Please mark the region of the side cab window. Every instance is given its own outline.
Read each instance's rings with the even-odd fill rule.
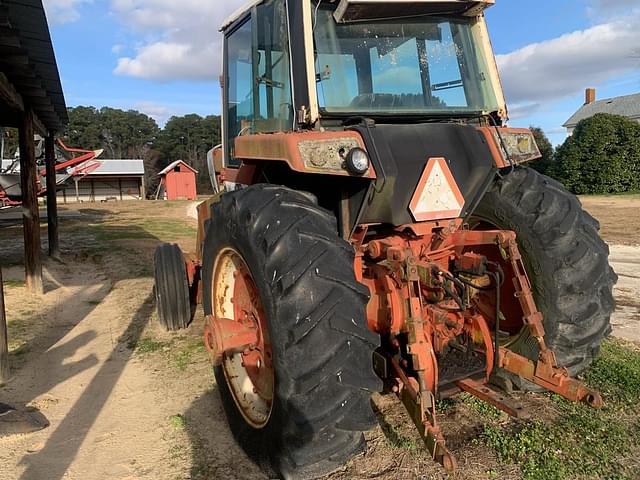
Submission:
[[[269,0],[253,9],[243,22],[226,34],[225,41],[224,89],[225,105],[225,128],[224,141],[225,164],[230,167],[238,167],[241,161],[234,156],[234,139],[238,136],[247,134],[281,132],[291,130],[293,125],[293,112],[291,86],[289,43],[285,0]]]

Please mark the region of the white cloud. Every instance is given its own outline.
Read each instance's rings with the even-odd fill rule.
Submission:
[[[166,106],[150,101],[140,101],[135,104],[133,108],[147,115],[155,120],[158,125],[163,126],[170,117],[176,113]]]
[[[164,81],[188,79],[193,80],[217,80],[220,74],[222,47],[222,39],[218,29],[226,17],[246,2],[242,0],[210,1],[192,0],[112,0],[112,10],[123,23],[144,36],[148,40],[138,48],[135,56],[119,58],[115,73],[121,75]]]
[[[569,33],[554,39],[532,44],[508,54],[497,57],[508,102],[522,106],[529,104],[533,105],[568,96],[583,91],[585,87],[597,85],[614,78],[640,69],[640,59],[634,54],[640,44],[640,14],[636,13],[625,18],[621,18],[580,31]]]
[[[80,17],[79,6],[84,3],[91,3],[92,0],[44,0],[44,5],[49,23],[53,25],[57,25],[77,21]]]

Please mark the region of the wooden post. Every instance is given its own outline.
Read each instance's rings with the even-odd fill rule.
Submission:
[[[0,385],[6,384],[8,381],[10,376],[8,352],[8,337],[4,297],[4,289],[1,266],[0,268]]]
[[[37,192],[37,168],[35,156],[34,131],[34,112],[28,107],[24,112],[19,132],[20,158],[22,198],[23,226],[24,236],[26,285],[28,290],[35,294],[43,294],[43,285],[41,255],[40,226]]]
[[[50,132],[48,137],[45,140],[46,179],[47,197],[48,233],[49,256],[56,258],[60,258],[58,228],[57,193],[56,189],[57,185],[55,167],[56,160],[55,157],[54,132]]]

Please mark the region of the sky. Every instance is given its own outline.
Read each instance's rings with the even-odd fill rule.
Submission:
[[[220,113],[221,37],[217,30],[226,17],[248,0],[44,0],[66,99],[68,106],[87,105],[139,110],[153,117],[162,126],[170,116],[191,113],[206,115]],[[511,117],[510,126],[538,126],[543,128],[554,144],[562,143],[567,135],[561,125],[584,103],[584,88],[595,87],[599,99],[640,92],[640,0],[496,0],[496,5],[487,10],[487,18]]]

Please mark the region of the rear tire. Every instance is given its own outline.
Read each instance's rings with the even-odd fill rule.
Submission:
[[[611,331],[610,317],[614,309],[613,290],[617,277],[608,263],[609,248],[599,235],[599,223],[584,210],[577,197],[569,192],[558,182],[526,167],[517,167],[512,171],[499,178],[474,213],[470,223],[486,222],[500,229],[515,231],[537,305],[544,316],[545,342],[556,354],[559,365],[566,367],[574,377],[589,366],[597,355],[601,344]],[[536,340],[525,330],[509,348],[533,360],[537,360],[539,351]],[[532,385],[517,379],[516,386],[527,389]]]
[[[231,430],[238,442],[261,467],[286,479],[312,479],[329,473],[366,448],[363,433],[377,423],[370,404],[370,394],[381,389],[381,383],[372,368],[372,353],[379,344],[379,337],[368,330],[365,309],[369,296],[367,288],[356,281],[354,270],[354,249],[338,236],[335,216],[317,205],[317,200],[312,195],[276,186],[256,185],[241,190],[224,194],[219,203],[212,204],[203,253],[203,304],[206,316],[213,313],[212,298],[220,298],[214,291],[214,264],[220,253],[231,247],[241,255],[252,276],[260,296],[270,335],[275,382],[270,416],[262,428],[255,428],[246,421],[236,405],[222,366],[215,368],[215,375]]]
[[[157,247],[154,257],[155,294],[158,319],[161,325],[169,331],[175,331],[187,327],[191,320],[191,305],[187,273],[182,252],[177,244],[163,244]]]

